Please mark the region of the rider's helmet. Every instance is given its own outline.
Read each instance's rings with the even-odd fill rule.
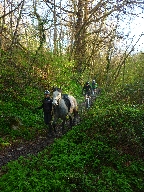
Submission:
[[[51,94],[50,93],[50,91],[46,90],[45,90],[44,94],[47,95]]]
[[[95,80],[92,81],[95,83]]]
[[[89,85],[91,83],[87,82],[86,81],[86,85]]]

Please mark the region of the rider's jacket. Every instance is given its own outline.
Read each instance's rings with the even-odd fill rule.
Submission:
[[[82,93],[84,90],[85,94],[86,94],[90,95],[92,91],[92,89],[90,85],[84,85],[83,90],[82,88]]]
[[[42,105],[36,109],[42,109],[43,107],[43,111],[47,113],[50,113],[52,110],[52,104],[53,100],[49,97],[48,98],[44,98],[42,101]]]
[[[96,89],[98,86],[96,82],[92,82],[92,89]]]

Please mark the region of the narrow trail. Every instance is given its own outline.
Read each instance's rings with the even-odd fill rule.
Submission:
[[[57,129],[58,134],[57,137],[49,137],[47,132],[46,130],[44,136],[39,136],[34,139],[35,140],[29,141],[23,141],[23,140],[16,142],[9,146],[5,147],[0,150],[0,176],[2,173],[2,169],[1,171],[2,166],[6,165],[7,163],[11,161],[16,160],[21,156],[27,157],[26,156],[30,155],[29,154],[35,155],[39,152],[41,151],[46,147],[52,144],[53,143],[55,138],[57,138],[57,139],[61,137],[61,126],[58,126]],[[80,103],[79,106],[80,114],[85,108],[85,103]],[[79,115],[78,120],[79,118],[78,123],[80,123],[80,117]]]
[[[11,161],[16,160],[21,156],[27,157],[26,156],[30,155],[28,154],[35,155],[46,147],[50,145],[54,142],[54,139],[60,139],[58,138],[62,137],[61,130],[61,125],[58,125],[56,129],[57,129],[57,135],[56,133],[55,137],[49,136],[48,131],[49,130],[45,130],[45,133],[44,131],[43,136],[41,135],[36,137],[34,140],[28,141],[21,140],[13,143],[13,144],[10,145],[1,149],[0,152],[0,176],[1,174],[1,167],[5,165],[6,164]],[[68,127],[68,125],[65,126]],[[67,124],[69,123],[68,121]]]
[[[20,156],[24,156],[25,158],[28,154],[32,154],[35,155],[39,152],[43,150],[46,146],[48,146],[53,143],[54,139],[55,138],[51,138],[39,136],[39,137],[32,141],[23,141],[16,143],[13,144],[0,150],[0,168],[4,165],[8,163],[9,161],[18,159]]]

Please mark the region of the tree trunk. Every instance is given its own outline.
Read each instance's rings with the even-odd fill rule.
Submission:
[[[86,58],[86,28],[85,26],[83,27],[84,22],[86,22],[88,15],[88,0],[84,1],[83,0],[79,0],[78,4],[77,19],[76,25],[75,28],[75,39],[74,52],[75,62],[76,60],[75,70],[80,73],[82,72],[85,66]]]

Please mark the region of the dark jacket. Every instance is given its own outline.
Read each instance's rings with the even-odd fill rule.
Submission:
[[[39,107],[36,108],[39,109],[43,109],[43,112],[46,113],[51,113],[52,109],[52,104],[53,100],[49,97],[48,98],[44,98],[42,101],[42,105]]]
[[[84,85],[83,90],[82,88],[82,93],[84,90],[85,94],[89,94],[89,96],[92,92],[92,89],[90,85]]]

